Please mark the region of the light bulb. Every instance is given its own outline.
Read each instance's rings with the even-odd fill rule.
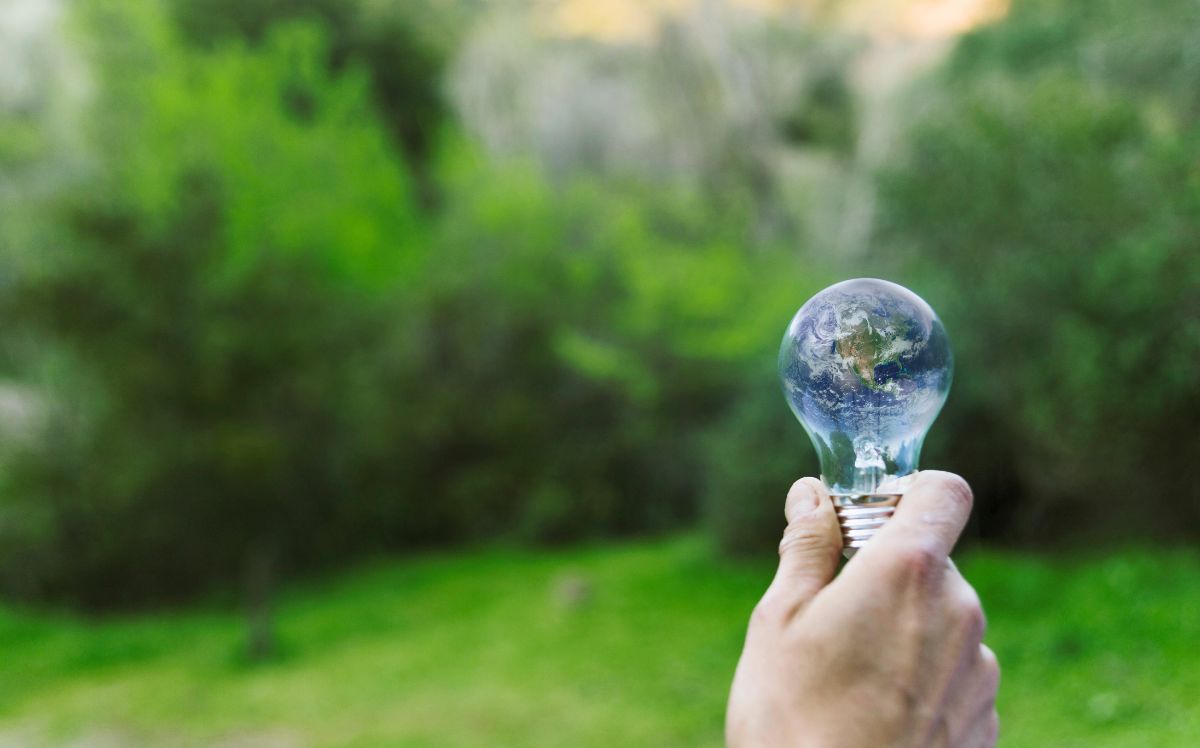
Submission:
[[[877,279],[853,279],[836,284],[816,294],[800,308],[784,334],[778,366],[786,399],[813,442],[820,460],[821,476],[836,503],[847,558],[866,543],[892,514],[903,492],[904,477],[916,472],[924,438],[946,399],[952,380],[953,358],[944,327],[928,303],[901,285]]]

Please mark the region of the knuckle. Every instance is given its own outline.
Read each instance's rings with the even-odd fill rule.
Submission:
[[[981,655],[983,662],[983,668],[989,683],[989,690],[994,694],[998,688],[1001,676],[1001,669],[997,658],[993,651],[987,646],[981,646]]]
[[[939,712],[931,716],[931,723],[928,729],[928,734],[931,738],[930,744],[940,746],[950,746],[954,745],[950,721],[945,714]]]
[[[781,557],[791,552],[808,552],[822,550],[827,545],[826,536],[815,524],[806,517],[806,519],[794,520],[787,525],[780,541],[778,550]]]
[[[925,542],[910,542],[899,548],[896,555],[896,569],[903,578],[911,582],[925,583],[930,581],[943,571],[945,562],[943,556],[933,544]]]
[[[968,631],[981,638],[987,627],[986,615],[978,596],[973,589],[968,588],[966,592],[962,594],[957,604],[957,617]]]
[[[792,617],[795,607],[775,595],[768,595],[757,603],[751,614],[750,625],[751,629],[768,630],[776,630],[784,628]]]

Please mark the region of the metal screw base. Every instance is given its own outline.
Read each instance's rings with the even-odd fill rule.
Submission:
[[[849,560],[857,550],[866,544],[892,515],[901,497],[900,493],[884,493],[862,494],[833,493],[832,495],[843,537],[843,555]]]

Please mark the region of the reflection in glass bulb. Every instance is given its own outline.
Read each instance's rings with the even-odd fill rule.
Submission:
[[[815,295],[795,315],[784,336],[780,352],[779,369],[786,398],[809,435],[819,455],[822,478],[836,496],[867,497],[872,494],[901,493],[899,479],[916,471],[924,438],[946,399],[952,379],[953,361],[946,333],[935,312],[919,297],[900,285],[877,279],[854,279],[833,285]]]

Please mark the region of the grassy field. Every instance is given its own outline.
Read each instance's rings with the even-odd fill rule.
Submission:
[[[684,538],[553,552],[481,551],[380,563],[287,590],[279,609],[284,655],[268,665],[248,666],[238,658],[241,631],[236,614],[218,608],[90,622],[63,616],[0,608],[0,746],[193,746],[720,746],[723,706],[747,614],[771,573],[770,563],[742,565],[714,560],[703,540]],[[1004,747],[1200,746],[1200,553],[1180,552],[1129,551],[1103,558],[1056,560],[990,552],[973,553],[961,561],[987,606],[991,623],[988,638],[1004,665],[1001,706]]]

